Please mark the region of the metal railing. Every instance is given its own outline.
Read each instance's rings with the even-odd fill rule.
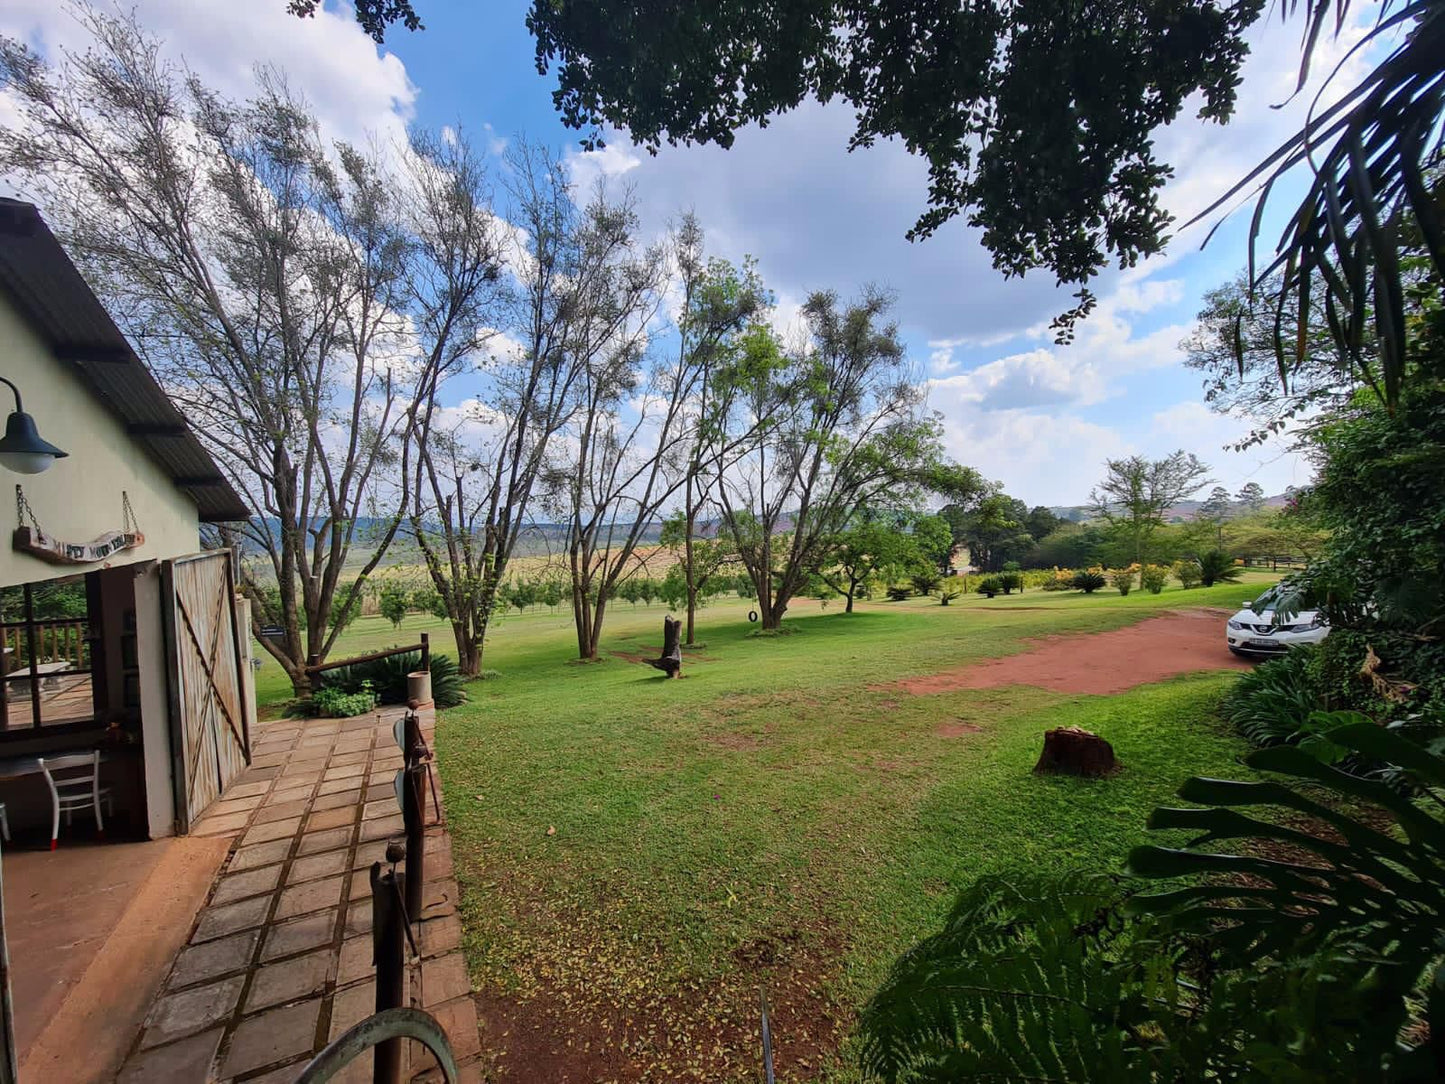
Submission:
[[[379,1056],[383,1047],[409,1039],[422,1043],[434,1056],[447,1084],[456,1084],[458,1077],[456,1061],[445,1031],[434,1017],[422,1010],[410,1007],[396,1007],[380,1011],[350,1028],[316,1055],[297,1078],[297,1084],[323,1084],[368,1050],[375,1049]]]
[[[419,643],[388,648],[362,655],[337,660],[321,661],[321,655],[311,655],[305,669],[308,674],[315,674],[347,666],[361,664],[408,653],[420,652],[420,670],[430,671],[430,656],[429,633],[422,632]]]

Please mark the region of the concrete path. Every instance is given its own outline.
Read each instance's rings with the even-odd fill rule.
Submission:
[[[292,1081],[313,1053],[374,1010],[369,868],[404,831],[392,781],[403,760],[391,733],[401,709],[385,709],[372,715],[345,720],[281,720],[257,728],[252,765],[197,825],[196,835],[235,837],[232,852],[131,1049],[120,1082]],[[478,1025],[463,956],[449,838],[440,824],[428,829],[425,900],[418,939],[422,959],[412,963],[412,1001],[436,1015],[448,1033],[467,1080],[480,1080]],[[419,1045],[408,1058],[407,1077],[425,1078],[436,1069]],[[354,1063],[339,1080],[370,1081],[371,1064],[369,1056]],[[434,721],[429,711],[422,720],[430,743]]]

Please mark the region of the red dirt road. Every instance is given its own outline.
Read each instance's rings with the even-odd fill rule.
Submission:
[[[1225,610],[1172,611],[1121,629],[1101,633],[1050,636],[1034,642],[1037,646],[1018,654],[960,666],[931,675],[902,680],[889,686],[916,695],[930,695],[958,690],[1028,685],[1063,693],[1112,694],[1189,672],[1250,669],[1249,663],[1231,654],[1224,643]]]

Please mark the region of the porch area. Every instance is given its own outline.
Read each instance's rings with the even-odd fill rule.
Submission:
[[[291,1081],[315,1052],[373,1011],[375,988],[372,960],[370,867],[404,831],[392,781],[403,760],[392,730],[403,709],[394,708],[351,719],[283,720],[261,725],[254,734],[253,763],[196,825],[192,836],[225,841],[229,849],[223,868],[130,1044],[119,1078],[123,1081]],[[427,828],[426,885],[416,938],[419,955],[409,963],[412,1002],[435,1015],[447,1032],[466,1080],[480,1080],[481,1043],[464,960],[449,837],[442,822]],[[435,1068],[422,1048],[408,1052],[404,1078],[424,1077]],[[370,1081],[370,1056],[354,1062],[338,1080]],[[423,732],[430,742],[435,717],[423,713]]]

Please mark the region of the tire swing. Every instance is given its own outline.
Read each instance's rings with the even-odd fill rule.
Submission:
[[[758,614],[756,610],[750,610],[748,614],[748,619],[750,623],[756,623],[758,619]]]

